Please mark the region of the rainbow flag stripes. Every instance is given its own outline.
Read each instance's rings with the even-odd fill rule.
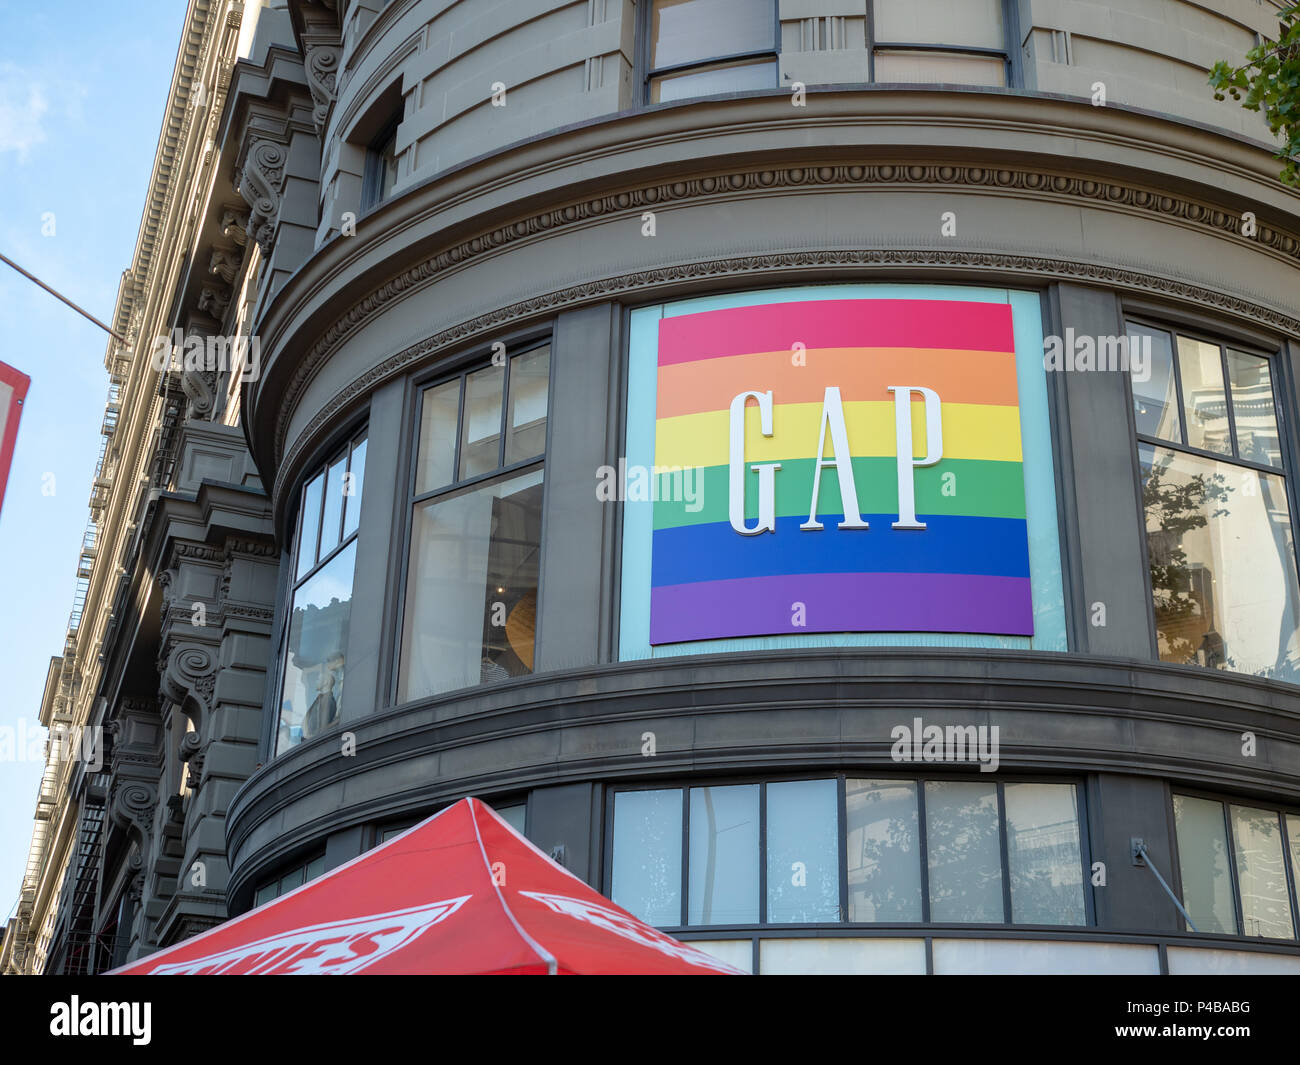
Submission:
[[[656,644],[729,637],[817,632],[938,632],[1033,635],[1033,621],[1012,312],[1009,304],[942,300],[857,299],[779,303],[663,318],[659,327],[655,461],[659,476],[653,518],[650,642]],[[744,526],[754,528],[760,517],[760,477],[752,465],[780,462],[772,476],[775,529],[746,536],[731,522],[731,411],[734,398],[746,391],[771,392],[770,435],[764,435],[759,405],[752,396],[744,405]],[[860,515],[870,528],[839,528],[844,515],[838,467],[822,467],[815,517],[823,529],[800,529],[808,521],[828,387],[838,388]],[[927,457],[927,401],[921,392],[899,393],[910,398],[913,451],[906,459],[920,529],[895,529],[904,472],[898,460],[896,396],[889,386],[931,389],[937,399],[943,456],[934,465],[912,466]],[[703,468],[695,499],[672,491],[666,468]],[[837,458],[830,431],[821,455]]]

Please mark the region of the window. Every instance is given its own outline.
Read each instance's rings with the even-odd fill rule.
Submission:
[[[515,803],[492,807],[496,813],[520,834],[525,834],[526,813],[527,805],[525,800]],[[375,837],[377,844],[387,842],[425,820],[425,816],[414,819],[406,819],[396,824],[380,827]]]
[[[368,148],[366,154],[366,172],[364,177],[363,208],[368,209],[386,200],[391,194],[396,183],[398,172],[398,160],[396,145],[400,117],[393,120]]]
[[[655,103],[724,93],[777,87],[777,19],[775,0],[652,0],[649,9],[649,58],[647,78],[650,102]]]
[[[410,548],[397,686],[399,703],[441,692],[523,675],[533,672],[550,360],[550,343],[542,343],[421,390],[412,502]]]
[[[1183,902],[1198,932],[1287,939],[1296,939],[1296,884],[1300,874],[1300,815],[1247,803],[1235,803],[1206,798],[1175,794],[1173,800]]]
[[[354,438],[308,481],[302,491],[295,544],[290,610],[283,647],[283,667],[275,755],[280,753],[337,725],[343,685],[356,543],[362,501],[366,440],[364,432]]]
[[[297,888],[321,875],[325,872],[325,856],[323,852],[307,863],[295,867],[281,876],[263,884],[255,893],[254,906],[260,906]]]
[[[665,927],[766,924],[811,924],[848,923],[972,923],[1079,926],[1088,922],[1078,788],[1069,783],[828,778],[761,783],[618,791],[614,794],[610,889],[613,900],[650,923]]]
[[[1300,645],[1300,592],[1272,363],[1264,356],[1131,320],[1127,325],[1131,353],[1130,372],[1141,476],[1148,558],[1158,651],[1160,660],[1256,674],[1296,682]]]
[[[949,0],[870,0],[872,80],[878,83],[955,84],[1006,86],[1009,81],[1008,21],[1004,12],[1004,0],[964,0],[956,5]]]

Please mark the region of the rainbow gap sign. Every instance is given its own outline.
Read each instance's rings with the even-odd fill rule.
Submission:
[[[669,498],[654,500],[651,558],[650,644],[807,632],[925,632],[1032,635],[1034,631],[1012,310],[1009,304],[941,300],[855,299],[766,304],[663,318],[659,325],[654,466],[702,468],[702,507]]]

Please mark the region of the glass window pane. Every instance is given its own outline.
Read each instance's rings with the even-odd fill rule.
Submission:
[[[344,484],[345,509],[343,534],[345,539],[358,531],[364,481],[367,438],[363,438],[352,447],[348,471],[349,475]]]
[[[615,796],[611,900],[637,917],[655,926],[679,926],[681,921],[682,839],[682,793],[680,789],[618,792]]]
[[[301,866],[286,873],[281,879],[279,889],[279,894],[283,895],[301,886],[304,882],[305,868]]]
[[[263,905],[277,897],[278,881],[273,881],[257,890],[254,902],[255,907]]]
[[[462,431],[459,478],[464,479],[486,473],[498,467],[500,463],[500,439],[504,376],[504,366],[493,365],[469,374],[466,379],[466,393]]]
[[[927,781],[925,785],[927,844],[931,922],[1004,922],[999,820],[996,787],[993,783]]]
[[[771,783],[766,787],[767,919],[769,923],[841,921],[839,897],[838,791],[835,779]]]
[[[1232,454],[1220,350],[1218,346],[1180,336],[1178,340],[1178,353],[1187,426],[1187,442],[1189,446],[1228,454]]]
[[[1160,659],[1167,661],[1226,669],[1293,681],[1299,678],[1300,636],[1297,629],[1300,606],[1292,529],[1284,482],[1281,477],[1149,445],[1139,445],[1149,562]]]
[[[304,882],[308,882],[325,873],[325,856],[322,854],[307,864],[304,876]]]
[[[545,449],[550,356],[550,347],[546,346],[512,357],[510,371],[509,402],[505,464],[509,465],[543,454]]]
[[[1133,323],[1127,323],[1127,333],[1131,346],[1131,378],[1135,411],[1136,430],[1138,434],[1157,437],[1176,443],[1182,443],[1176,379],[1174,371],[1172,344],[1168,333]]]
[[[422,504],[415,508],[399,677],[399,702],[440,692],[532,673],[544,474],[538,469],[503,481]]]
[[[848,920],[860,922],[918,922],[923,920],[916,784],[910,781],[877,781],[849,779],[846,783],[846,815],[848,882]]]
[[[1280,443],[1269,360],[1264,358],[1228,349],[1226,353],[1235,422],[1238,453],[1241,458],[1278,467],[1282,466]]]
[[[341,521],[344,499],[344,474],[346,470],[347,457],[346,453],[330,465],[327,471],[319,553],[322,558],[335,548],[340,542]]]
[[[759,916],[759,786],[755,785],[695,788],[690,789],[689,925],[758,923]]]
[[[1223,805],[1217,801],[1174,795],[1173,800],[1182,887],[1182,902],[1199,932],[1237,934]]]
[[[1001,49],[1005,47],[1002,13],[1002,0],[961,0],[957,4],[951,0],[874,0],[873,10],[875,39],[880,42],[922,44],[942,44]]]
[[[314,565],[317,557],[316,551],[320,528],[320,514],[324,477],[323,473],[308,483],[303,492],[301,508],[302,512],[296,572],[296,577],[301,577]]]
[[[651,70],[703,60],[714,56],[731,55],[774,48],[776,27],[774,0],[654,0],[651,17]]]
[[[651,102],[658,103],[727,93],[759,90],[776,87],[776,60],[761,59],[728,63],[690,69],[684,72],[655,78],[651,84]]]
[[[300,587],[295,594],[290,618],[281,705],[276,746],[277,754],[330,728],[338,721],[338,701],[341,697],[356,545],[354,540]]]
[[[977,85],[986,86],[1006,86],[1006,65],[1002,58],[948,52],[909,50],[876,50],[874,73],[876,83]]]
[[[522,835],[525,831],[526,803],[518,803],[505,806],[494,808],[496,813]]]
[[[456,380],[424,390],[422,397],[417,463],[416,494],[421,494],[449,484],[455,480],[454,461],[460,397],[460,381]]]
[[[1077,789],[1073,785],[1009,783],[1004,786],[1004,794],[1013,924],[1084,925],[1086,920],[1081,856]]]
[[[1230,811],[1244,935],[1274,938],[1292,938],[1294,930],[1282,842],[1279,815],[1273,811],[1230,805]]]

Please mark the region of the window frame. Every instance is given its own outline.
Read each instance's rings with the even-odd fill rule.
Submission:
[[[1296,464],[1287,396],[1293,395],[1287,347],[1284,342],[1271,343],[1263,338],[1234,335],[1229,326],[1216,333],[1211,323],[1181,323],[1178,318],[1165,316],[1144,306],[1119,305],[1120,324],[1126,337],[1130,321],[1144,328],[1167,333],[1171,339],[1180,440],[1175,442],[1141,433],[1136,424],[1136,403],[1131,371],[1122,373],[1130,428],[1141,563],[1145,577],[1151,658],[1160,664],[1199,670],[1215,668],[1194,663],[1168,662],[1160,657],[1158,627],[1151,578],[1151,567],[1140,455],[1141,446],[1161,447],[1203,459],[1232,465],[1281,478],[1292,521],[1294,565],[1300,575],[1300,532],[1297,528],[1300,501],[1294,472]],[[1232,454],[1227,454],[1194,447],[1183,442],[1188,437],[1181,365],[1177,342],[1179,336],[1219,347]],[[1228,348],[1268,360],[1273,391],[1274,415],[1278,429],[1281,466],[1273,466],[1239,458],[1227,354]],[[1245,677],[1259,675],[1214,669]]]
[[[1094,893],[1091,882],[1091,825],[1087,780],[1067,775],[1000,774],[949,774],[923,771],[927,763],[899,763],[918,767],[918,772],[908,774],[892,762],[888,767],[769,775],[747,775],[609,784],[605,789],[601,876],[601,893],[612,900],[615,797],[624,792],[679,790],[682,796],[682,863],[679,913],[684,923],[658,928],[673,935],[692,933],[696,939],[746,931],[762,936],[775,932],[900,930],[904,929],[1001,930],[1071,933],[1097,928]],[[928,848],[924,786],[926,782],[967,783],[974,781],[996,785],[1003,916],[1003,922],[936,922],[931,920]],[[908,782],[916,786],[918,826],[917,838],[922,914],[920,921],[849,921],[848,916],[847,815],[846,798],[848,779]],[[837,783],[839,921],[771,923],[767,920],[767,784],[830,779]],[[1075,925],[1045,925],[1013,922],[1007,826],[1004,795],[1005,785],[1022,783],[1073,785],[1077,800],[1081,884],[1084,903],[1083,923]],[[689,924],[690,906],[690,789],[748,784],[759,784],[759,920],[752,924]]]
[[[328,477],[328,469],[341,457],[348,459],[344,474],[352,472],[352,455],[359,444],[370,440],[369,419],[364,419],[339,434],[332,446],[321,451],[326,457],[313,463],[299,479],[295,500],[293,535],[283,556],[283,574],[281,600],[277,609],[278,629],[274,634],[276,652],[274,677],[271,682],[272,694],[264,737],[264,761],[275,759],[290,752],[276,752],[287,662],[288,644],[295,595],[300,588],[360,536],[360,514],[355,531],[344,537],[348,507],[340,508],[340,540],[328,555],[316,559],[300,578],[297,572],[303,517],[303,496],[308,485],[318,476]],[[320,519],[324,516],[325,492],[322,488]],[[317,529],[316,540],[318,549],[323,523]],[[361,505],[364,506],[364,474],[363,470]]]
[[[1243,795],[1234,796],[1170,783],[1168,790],[1168,821],[1170,828],[1172,864],[1179,901],[1186,906],[1182,872],[1181,844],[1177,828],[1173,800],[1176,795],[1219,803],[1223,817],[1228,852],[1227,857],[1236,931],[1232,933],[1194,931],[1186,926],[1186,920],[1179,915],[1179,931],[1186,935],[1223,941],[1289,945],[1300,943],[1300,885],[1295,874],[1287,818],[1294,817],[1300,822],[1300,804],[1289,806],[1272,799],[1259,799]],[[1236,856],[1237,846],[1230,810],[1233,805],[1266,811],[1278,815],[1283,865],[1291,909],[1292,937],[1257,936],[1246,933]]]
[[[548,323],[545,327],[478,345],[459,359],[449,361],[408,378],[405,425],[410,426],[404,441],[405,478],[398,496],[398,505],[404,508],[400,517],[399,550],[391,574],[395,590],[389,630],[393,635],[384,657],[388,674],[384,686],[387,708],[412,705],[447,693],[440,692],[400,701],[401,662],[406,626],[406,615],[416,507],[433,501],[454,496],[537,469],[545,470],[550,451],[556,357],[554,327]],[[459,474],[468,376],[491,365],[494,343],[505,344],[498,463],[504,463],[508,417],[511,360],[518,356],[548,345],[552,349],[548,366],[546,432],[542,454],[463,479],[453,479],[450,483],[422,493],[416,491],[419,470],[421,413],[424,392],[455,380],[459,385],[453,473]],[[538,604],[534,634],[535,645],[540,644],[544,574],[539,560],[545,546],[539,543]],[[542,533],[544,537],[548,482],[543,471]]]
[[[781,25],[779,0],[771,0],[773,36],[771,49],[762,49],[712,56],[697,60],[652,68],[653,50],[652,34],[655,0],[647,0],[641,7],[636,28],[640,42],[637,59],[642,75],[640,82],[640,105],[645,106],[667,106],[726,94],[707,94],[657,102],[652,101],[652,84],[655,79],[670,75],[732,62],[771,57],[776,65],[772,89],[781,89],[780,59],[781,51]]]
[[[259,882],[252,892],[250,909],[255,909],[285,896],[289,892],[310,883],[329,872],[325,866],[326,860],[326,850],[322,848],[311,853],[311,857],[280,868],[278,873]],[[297,887],[284,890],[281,886],[284,878],[300,871],[303,873],[303,880]],[[276,892],[264,901],[258,902],[259,893],[273,885],[277,888]],[[308,869],[317,862],[321,863],[321,871],[309,878],[306,874]]]
[[[360,211],[369,212],[387,200],[381,195],[384,167],[382,149],[391,138],[394,142],[394,169],[398,170],[400,157],[396,150],[396,135],[404,116],[401,110],[386,122],[375,136],[365,145],[365,166],[363,176]]]
[[[1018,5],[1014,0],[1001,0],[1003,36],[1003,47],[999,49],[976,46],[920,43],[876,40],[876,0],[866,0],[866,35],[868,59],[868,82],[873,85],[880,84],[876,77],[876,50],[897,51],[916,51],[1001,58],[1004,64],[1005,86],[986,86],[990,88],[1013,88],[1019,86],[1021,77]],[[932,87],[947,83],[891,83],[882,84],[915,84]],[[970,88],[980,88],[977,84]]]

